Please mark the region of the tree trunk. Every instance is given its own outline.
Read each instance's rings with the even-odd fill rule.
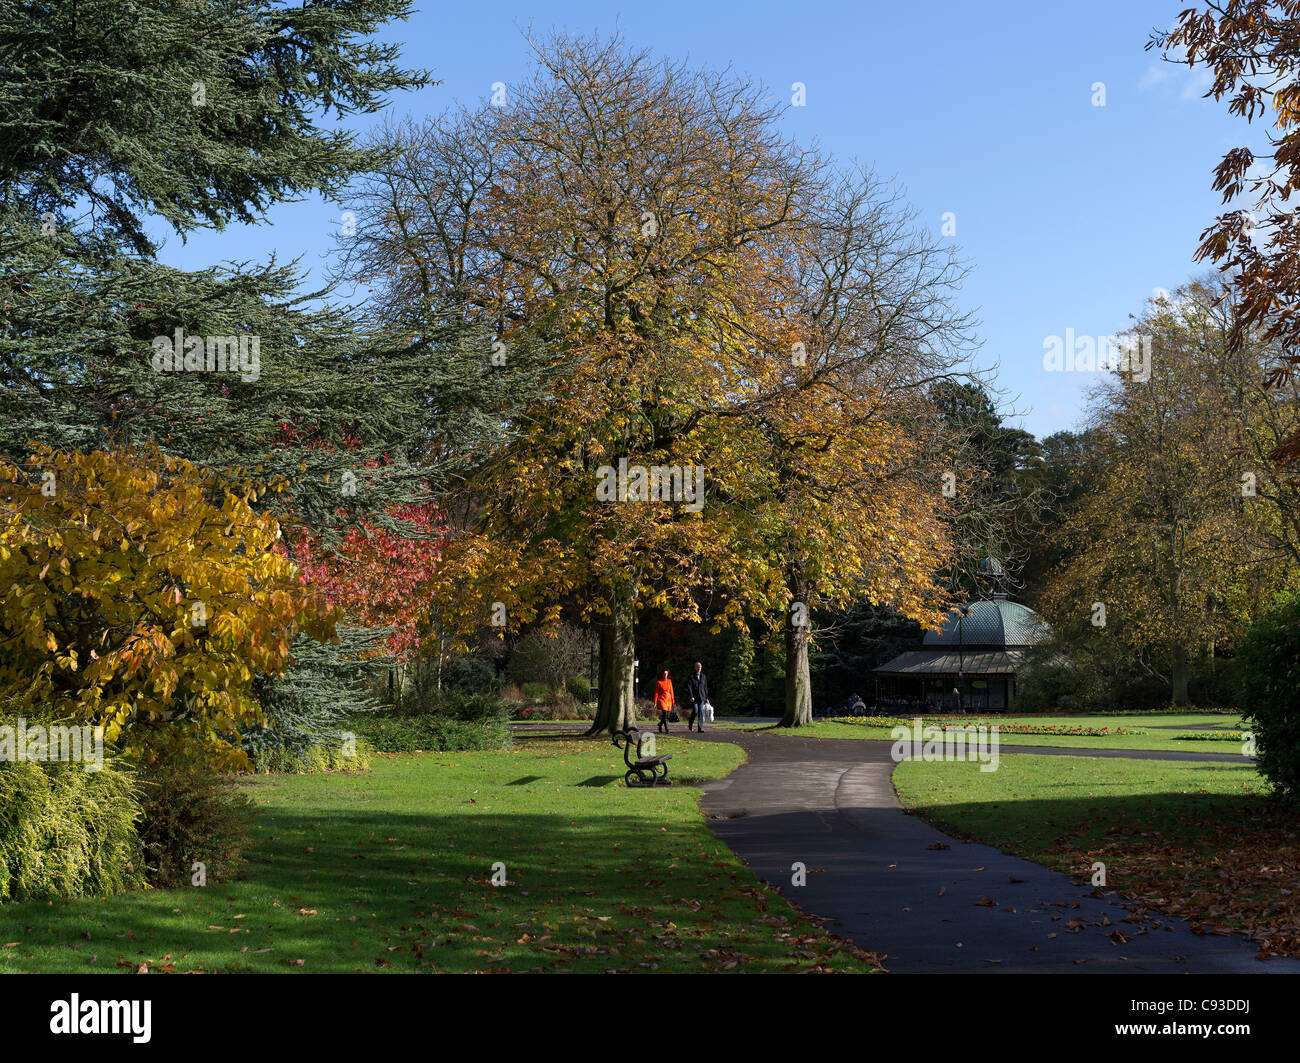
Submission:
[[[1173,646],[1171,674],[1172,698],[1174,704],[1181,706],[1189,704],[1188,685],[1188,666],[1186,649],[1180,644]]]
[[[599,647],[599,692],[596,717],[587,734],[613,733],[636,725],[633,682],[635,652],[634,611],[631,597],[615,593],[610,600],[610,613],[598,621]]]
[[[787,586],[793,595],[785,623],[785,687],[786,699],[785,712],[779,727],[797,727],[812,723],[812,707],[809,658],[811,619],[809,604],[809,582],[803,577],[802,566],[795,565],[787,574]]]
[[[442,690],[442,683],[443,657],[445,645],[445,641],[440,632],[438,640],[437,651],[436,677],[435,686],[438,693],[441,694]]]

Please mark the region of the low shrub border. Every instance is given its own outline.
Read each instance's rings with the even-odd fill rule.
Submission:
[[[253,774],[310,774],[326,772],[341,772],[346,773],[367,771],[372,765],[372,748],[365,739],[356,738],[352,744],[356,747],[350,753],[337,745],[314,745],[302,750],[297,750],[282,746],[267,746],[252,758]]]
[[[348,726],[375,751],[386,753],[425,752],[451,752],[481,750],[502,750],[512,748],[513,739],[506,720],[460,720],[432,714],[409,716],[368,714],[352,718]]]
[[[28,761],[0,762],[0,901],[110,895],[144,886],[144,865],[135,826],[142,815],[135,774],[113,757],[107,757],[98,771],[88,771],[79,763]]]

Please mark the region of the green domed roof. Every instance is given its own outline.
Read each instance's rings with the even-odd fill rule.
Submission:
[[[1025,606],[1002,599],[972,601],[967,605],[968,613],[961,618],[956,610],[951,611],[940,633],[927,632],[922,643],[926,647],[963,646],[968,647],[1025,647],[1048,641],[1052,633],[1050,626],[1034,611]],[[960,638],[957,626],[960,618]]]

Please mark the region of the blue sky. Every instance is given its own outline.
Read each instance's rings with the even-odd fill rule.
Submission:
[[[956,243],[974,268],[960,299],[980,319],[978,364],[999,366],[996,381],[1014,421],[1040,437],[1077,424],[1095,374],[1043,371],[1044,340],[1051,336],[1107,336],[1123,330],[1157,288],[1171,289],[1205,268],[1192,260],[1198,236],[1220,207],[1210,186],[1213,168],[1227,147],[1256,139],[1218,103],[1201,99],[1205,81],[1183,66],[1165,64],[1142,47],[1153,29],[1168,27],[1187,0],[1070,3],[931,0],[910,3],[678,2],[624,4],[565,2],[531,6],[506,0],[454,5],[430,2],[386,38],[404,41],[407,65],[430,68],[442,84],[391,99],[388,115],[420,115],[490,95],[492,82],[515,83],[530,66],[523,28],[610,32],[617,24],[630,44],[709,67],[733,66],[788,101],[793,81],[806,84],[806,105],[786,112],[787,131],[802,141],[817,140],[832,156],[864,162],[899,182],[925,222],[939,235],[947,212],[955,213]],[[323,278],[342,207],[318,199],[276,207],[263,225],[169,239],[162,258],[187,269],[224,261],[298,256],[316,280]],[[376,114],[349,123],[366,130],[382,119]],[[1093,106],[1097,81],[1105,85],[1105,106]]]

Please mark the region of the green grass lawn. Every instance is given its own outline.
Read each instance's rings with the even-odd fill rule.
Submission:
[[[531,738],[511,752],[379,755],[367,774],[250,777],[242,783],[261,809],[247,866],[237,882],[82,900],[0,905],[0,972],[134,971],[140,965],[182,971],[531,971],[872,970],[871,956],[823,932],[755,878],[709,831],[689,783],[724,776],[744,759],[738,746],[659,739],[659,752],[673,752],[673,788],[626,789],[621,754],[606,740]],[[492,886],[493,863],[504,862],[508,885]]]
[[[904,761],[893,771],[893,783],[905,807],[952,834],[977,839],[1041,862],[1048,862],[1066,840],[1076,848],[1090,849],[1108,843],[1118,828],[1133,827],[1151,838],[1179,838],[1189,845],[1209,841],[1202,822],[1204,814],[1221,814],[1227,828],[1242,803],[1256,802],[1265,792],[1264,783],[1252,765],[1024,755],[1002,760],[995,772],[979,772],[977,764],[955,761]]]
[[[1205,928],[1249,932],[1268,954],[1300,956],[1300,899],[1295,890],[1295,870],[1300,864],[1300,817],[1265,800],[1266,785],[1252,765],[1022,755],[1002,760],[997,771],[981,773],[975,763],[906,761],[895,769],[892,780],[905,808],[949,834],[979,841],[1087,880],[1096,861],[1106,864],[1107,885],[1146,906],[1184,917]]]
[[[1188,713],[1129,716],[1072,715],[1068,716],[972,716],[965,718],[966,722],[1005,725],[1042,725],[1120,728],[1144,732],[1140,734],[1092,736],[1044,734],[1030,735],[999,732],[999,742],[1005,746],[1018,745],[1147,750],[1168,750],[1190,753],[1241,753],[1240,741],[1185,741],[1173,737],[1186,731],[1155,728],[1165,724],[1188,729],[1191,725],[1208,724],[1225,730],[1242,727],[1240,716],[1211,713]],[[781,728],[768,725],[750,725],[749,729],[796,737],[890,740],[890,728],[819,720],[810,725],[798,728]],[[934,718],[921,716],[923,724],[935,723]]]

